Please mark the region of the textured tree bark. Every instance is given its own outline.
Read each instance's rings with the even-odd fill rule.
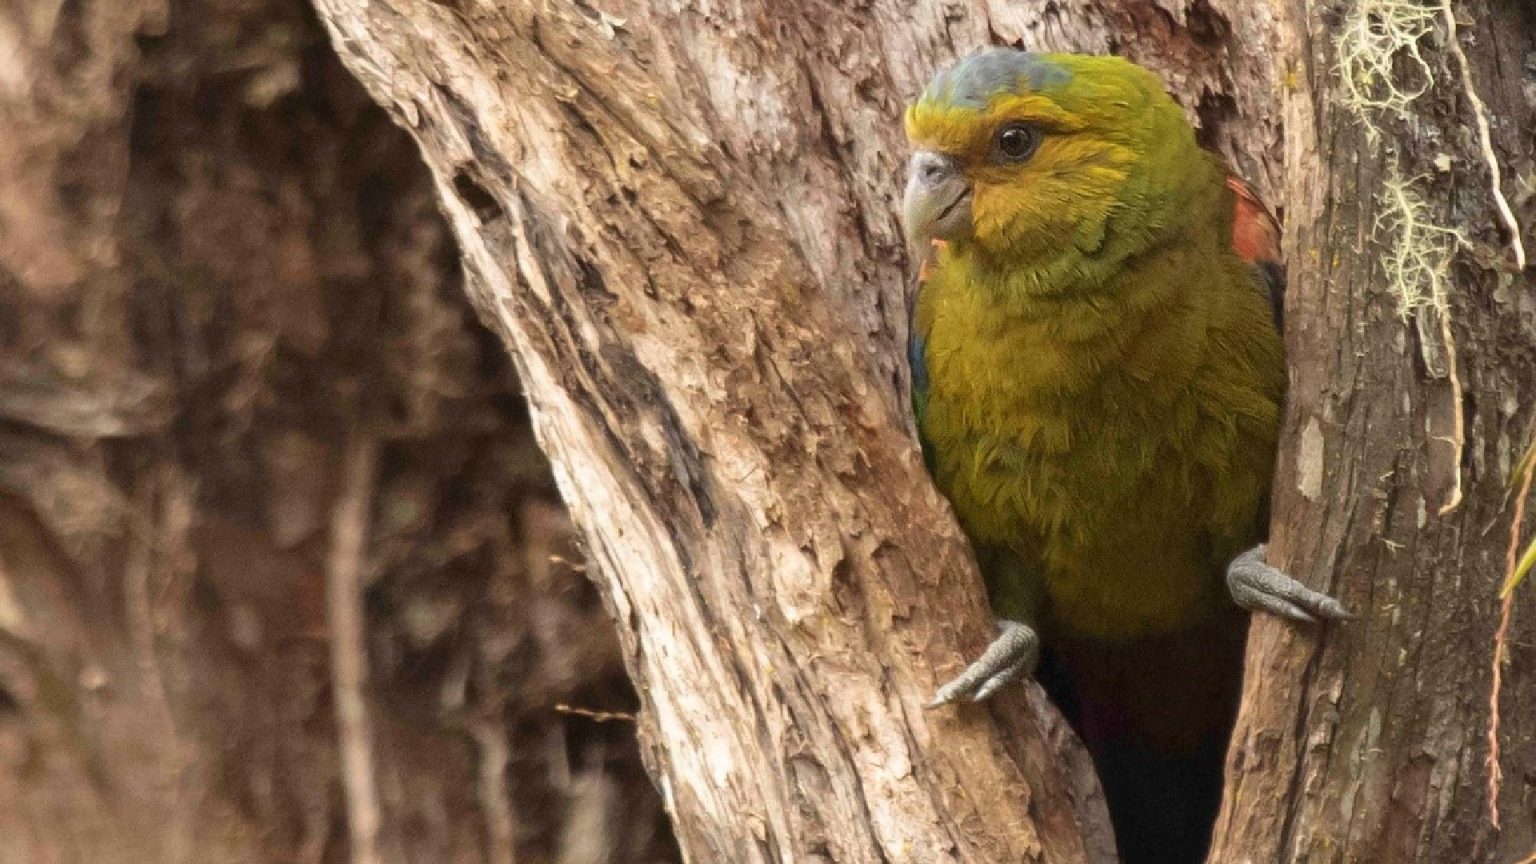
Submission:
[[[1528,587],[1516,596],[1502,700],[1502,832],[1488,817],[1488,706],[1498,599],[1509,535],[1511,464],[1532,439],[1531,399],[1536,380],[1532,299],[1536,272],[1512,273],[1509,233],[1501,230],[1468,96],[1437,3],[1428,4],[1432,33],[1421,42],[1432,86],[1400,116],[1368,112],[1382,130],[1375,141],[1345,102],[1339,44],[1350,14],[1308,0],[1283,6],[1281,53],[1293,62],[1284,101],[1290,397],[1276,493],[1271,560],[1335,593],[1361,617],[1316,639],[1272,620],[1257,620],[1251,632],[1243,711],[1229,757],[1227,795],[1211,861],[1512,862],[1536,851],[1531,798],[1536,777],[1536,653],[1529,635],[1536,597]],[[1536,245],[1536,70],[1536,7],[1516,2],[1457,2],[1459,40],[1491,122],[1491,139],[1529,251]],[[1389,191],[1394,162],[1401,178],[1415,178],[1431,208],[1422,216],[1467,232],[1469,243],[1449,276],[1453,354],[1447,354],[1439,315],[1427,308],[1403,321],[1390,266],[1406,235]],[[1425,81],[1404,54],[1396,65],[1404,90]],[[1422,250],[1436,238],[1421,224],[1407,246]],[[1455,446],[1458,406],[1464,411],[1465,450]],[[1455,496],[1457,474],[1465,499],[1447,514],[1438,512]],[[1418,8],[1372,4],[1390,16]]]
[[[1274,22],[1237,4],[1114,2],[1004,4],[751,2],[727,6],[635,2],[494,4],[467,2],[317,0],[344,61],[420,143],[463,247],[472,295],[512,348],[564,496],[589,546],[642,696],[641,737],[687,850],[696,861],[1105,861],[1110,840],[1083,758],[1052,713],[1010,694],[989,708],[925,713],[919,708],[935,686],[988,641],[987,613],[962,539],[924,476],[908,427],[902,363],[907,266],[893,207],[902,171],[900,108],[941,61],[990,41],[1128,53],[1163,72],[1212,143],[1271,193],[1280,177]]]
[[[478,4],[318,4],[351,68],[420,140],[458,231],[477,300],[513,346],[542,440],[608,594],[643,701],[640,730],[687,852],[694,861],[1106,861],[1109,838],[1088,767],[1054,716],[1007,698],[991,721],[986,710],[924,713],[926,696],[988,639],[982,596],[961,538],[928,482],[908,434],[895,338],[904,306],[902,240],[890,213],[903,155],[894,138],[900,100],[942,51],[943,14],[932,6],[866,10],[887,23],[824,6],[761,3],[735,9],[668,10],[552,4],[498,8]]]

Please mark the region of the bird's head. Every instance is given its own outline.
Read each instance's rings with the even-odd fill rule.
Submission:
[[[1121,58],[990,49],[966,58],[938,74],[906,112],[906,132],[913,147],[903,213],[909,237],[916,240],[938,239],[1017,259],[1042,258],[1069,249],[1091,258],[1112,238],[1127,244],[1145,243],[1179,219],[1180,206],[1189,196],[1181,186],[1201,154],[1185,115],[1153,74]]]

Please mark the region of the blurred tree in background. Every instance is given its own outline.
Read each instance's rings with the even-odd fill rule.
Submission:
[[[8,863],[334,862],[348,858],[325,600],[335,521],[348,497],[364,492],[366,635],[373,741],[383,848],[392,862],[668,862],[678,860],[657,794],[640,767],[631,721],[557,712],[556,705],[623,713],[636,706],[606,614],[578,559],[503,347],[477,321],[461,288],[457,254],[415,148],[341,67],[307,5],[295,0],[124,0],[112,3],[10,3],[0,10],[0,135],[0,861]],[[363,440],[367,485],[348,484],[342,450]]]

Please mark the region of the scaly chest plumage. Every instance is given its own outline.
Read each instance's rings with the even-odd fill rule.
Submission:
[[[926,390],[918,398],[919,424],[935,477],[982,555],[995,605],[1037,605],[1038,609],[998,611],[1039,619],[1044,627],[1091,637],[1124,638],[1178,630],[1226,603],[1219,576],[1221,563],[1256,537],[1258,512],[1267,493],[1283,371],[1277,337],[1252,286],[1228,284],[1236,271],[1175,248],[1154,257],[1093,298],[1021,303],[970,275],[960,261],[939,269],[919,293],[913,331]],[[986,567],[987,550],[1006,550],[1007,567]]]

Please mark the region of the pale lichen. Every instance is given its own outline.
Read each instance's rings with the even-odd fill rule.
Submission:
[[[1468,242],[1462,229],[1440,224],[1435,220],[1430,206],[1417,187],[1425,178],[1404,176],[1394,159],[1389,164],[1379,197],[1374,227],[1384,253],[1380,260],[1389,287],[1396,301],[1398,314],[1405,319],[1426,308],[1432,308],[1442,314],[1447,314],[1451,265],[1458,251]]]
[[[1343,86],[1342,103],[1360,117],[1371,141],[1379,140],[1382,131],[1377,121],[1378,114],[1388,113],[1404,119],[1413,102],[1428,91],[1434,84],[1433,69],[1422,52],[1426,38],[1436,32],[1437,8],[1414,0],[1357,0],[1345,13],[1335,39],[1341,82]]]
[[[1378,143],[1385,133],[1381,122],[1386,116],[1407,119],[1412,105],[1435,85],[1434,69],[1423,51],[1431,36],[1437,34],[1440,6],[1416,0],[1356,0],[1345,11],[1335,38],[1342,104],[1360,119],[1369,142]],[[1446,313],[1450,264],[1465,239],[1460,229],[1440,224],[1416,185],[1422,178],[1404,176],[1396,153],[1388,146],[1387,176],[1375,200],[1379,206],[1374,225],[1376,238],[1385,251],[1383,261],[1388,291],[1394,297],[1399,315],[1406,319],[1427,306]]]

